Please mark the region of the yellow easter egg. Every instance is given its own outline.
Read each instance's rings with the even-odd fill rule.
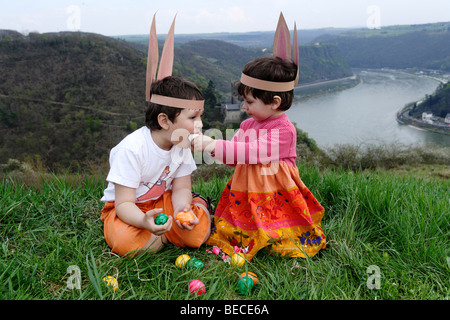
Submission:
[[[234,253],[233,255],[232,253],[231,259],[230,261],[231,265],[240,267],[244,265],[246,261],[244,255],[241,253]]]
[[[113,290],[114,293],[119,287],[118,284],[118,282],[114,277],[110,276],[107,276],[103,278],[103,280],[106,284],[109,289]]]
[[[185,254],[181,255],[176,259],[175,264],[177,267],[181,269],[181,268],[185,267],[186,263],[191,259],[189,255]]]

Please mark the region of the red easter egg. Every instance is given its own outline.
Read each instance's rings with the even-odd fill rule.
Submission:
[[[192,280],[189,284],[189,288],[190,292],[196,295],[201,295],[206,293],[206,288],[203,282],[199,280]]]

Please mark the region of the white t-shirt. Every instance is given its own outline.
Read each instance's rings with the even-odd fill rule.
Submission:
[[[162,149],[158,147],[152,138],[150,129],[144,126],[125,137],[120,143],[111,150],[110,155],[110,170],[106,179],[108,184],[101,201],[106,202],[115,200],[115,195],[114,184],[119,184],[128,187],[136,189],[136,202],[143,202],[159,198],[165,191],[172,188],[172,179],[189,175],[197,168],[192,155],[190,149],[184,149],[174,146],[168,151]]]

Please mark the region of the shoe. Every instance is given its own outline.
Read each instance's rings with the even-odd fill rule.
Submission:
[[[192,192],[193,203],[198,203],[202,205],[208,210],[212,220],[213,220],[214,217],[215,207],[213,204],[213,202],[217,201],[216,199],[212,199],[209,197],[205,198],[198,193],[196,192]]]

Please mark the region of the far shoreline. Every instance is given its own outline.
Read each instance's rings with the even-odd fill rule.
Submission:
[[[414,129],[440,134],[446,135],[450,135],[450,124],[446,127],[439,125],[432,124],[421,121],[415,118],[410,117],[407,113],[411,110],[413,106],[423,100],[424,98],[410,103],[409,103],[396,113],[396,118],[397,122],[402,125],[406,125]],[[416,76],[426,77],[442,84],[448,83],[448,80],[443,78],[425,74],[420,74]],[[410,73],[404,70],[394,70],[399,72]]]

